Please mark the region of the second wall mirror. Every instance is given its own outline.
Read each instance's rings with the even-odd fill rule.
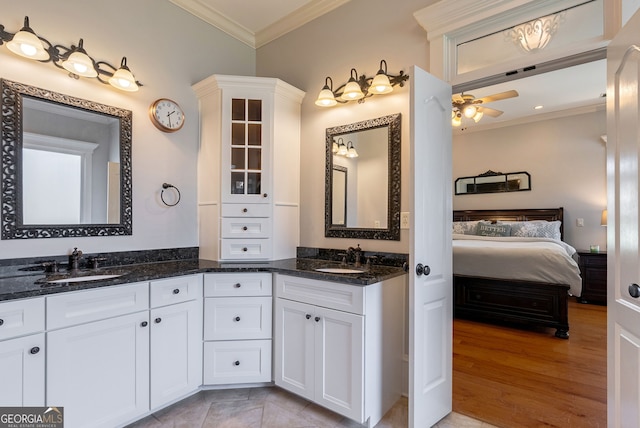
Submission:
[[[325,227],[325,237],[372,239],[400,240],[400,180],[401,115],[399,113],[378,118],[326,129]]]

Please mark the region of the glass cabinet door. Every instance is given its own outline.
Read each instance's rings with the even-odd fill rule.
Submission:
[[[261,183],[263,176],[263,143],[262,139],[263,131],[263,112],[262,100],[258,99],[232,98],[231,103],[231,137],[230,142],[231,146],[230,173],[230,195],[257,195],[262,192]]]

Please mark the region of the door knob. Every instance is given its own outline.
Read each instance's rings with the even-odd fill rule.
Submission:
[[[428,276],[430,273],[430,268],[427,264],[426,266],[420,263],[416,265],[416,274],[419,276],[423,275]]]
[[[640,287],[638,284],[634,283],[633,283],[629,285],[628,289],[631,296],[631,297],[636,298],[640,297]]]

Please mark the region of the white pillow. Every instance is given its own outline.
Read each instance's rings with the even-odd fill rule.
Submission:
[[[477,232],[477,226],[481,221],[453,221],[453,234],[460,234],[475,235]]]

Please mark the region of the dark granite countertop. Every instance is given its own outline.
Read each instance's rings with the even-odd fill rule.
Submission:
[[[319,259],[299,258],[265,262],[221,262],[199,259],[192,259],[141,263],[106,267],[97,269],[83,269],[74,273],[68,273],[63,270],[59,273],[45,274],[41,271],[29,271],[29,269],[15,269],[11,273],[6,272],[0,278],[0,301],[33,297],[70,291],[81,290],[159,279],[192,274],[212,272],[271,272],[360,286],[364,286],[406,274],[401,267],[377,265],[361,273],[349,274],[341,274],[317,272],[315,268],[332,267],[340,267],[340,263]],[[81,276],[102,275],[122,275],[111,279],[77,282],[48,283],[49,280]]]

